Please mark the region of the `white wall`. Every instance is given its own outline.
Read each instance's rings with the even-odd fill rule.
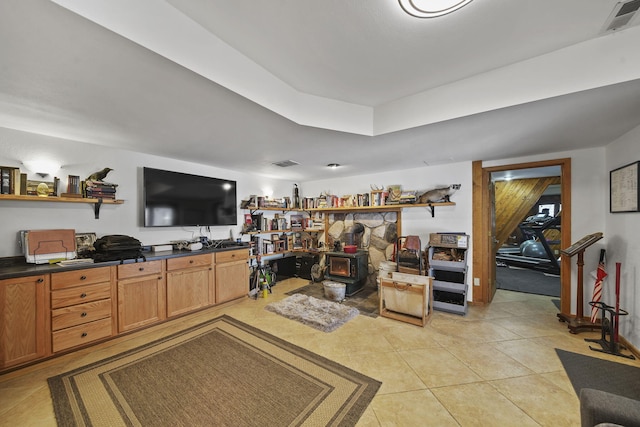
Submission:
[[[79,232],[95,232],[99,236],[109,234],[126,234],[136,237],[145,245],[160,244],[175,240],[189,239],[201,233],[213,239],[229,238],[231,232],[237,238],[241,229],[243,211],[239,210],[238,226],[211,227],[210,232],[193,227],[144,228],[142,224],[141,175],[143,166],[215,177],[236,180],[238,202],[250,194],[261,194],[268,186],[278,192],[282,182],[248,174],[155,156],[43,136],[4,128],[0,128],[0,165],[20,167],[25,172],[22,161],[45,158],[59,161],[63,166],[57,173],[66,186],[66,176],[73,174],[84,178],[92,173],[105,167],[114,168],[106,180],[118,184],[117,197],[126,201],[121,205],[103,205],[100,212],[100,219],[94,219],[93,205],[72,203],[0,201],[0,242],[0,257],[20,255],[17,239],[17,231],[24,229],[71,228]],[[29,179],[42,179],[30,172]],[[52,176],[44,179],[52,181]]]
[[[19,166],[21,161],[44,157],[60,161],[64,167],[56,174],[61,177],[73,174],[83,177],[104,167],[113,167],[108,180],[119,184],[117,197],[125,200],[124,205],[103,205],[99,220],[94,219],[92,205],[78,204],[0,201],[0,240],[0,257],[19,255],[17,232],[22,229],[51,228],[72,228],[79,232],[96,232],[99,236],[107,234],[128,234],[138,238],[145,244],[159,244],[178,239],[188,239],[202,231],[196,228],[145,228],[141,226],[140,170],[144,166],[238,180],[238,200],[253,194],[263,194],[270,189],[274,197],[291,196],[293,183],[187,162],[0,128],[0,165]],[[572,242],[596,231],[603,231],[606,237],[585,253],[585,272],[596,270],[600,247],[607,248],[609,274],[613,276],[616,261],[623,262],[621,306],[632,314],[622,319],[622,334],[640,347],[640,335],[636,327],[640,305],[636,290],[640,248],[637,236],[640,228],[640,214],[608,214],[608,171],[640,158],[639,148],[640,131],[639,127],[607,147],[485,162],[485,167],[571,157],[572,164]],[[436,207],[434,219],[427,208],[405,208],[402,217],[402,235],[420,235],[423,245],[427,245],[429,233],[450,231],[472,233],[472,179],[470,162],[452,164],[342,178],[299,183],[301,196],[316,196],[325,191],[340,195],[370,191],[370,186],[402,185],[403,189],[422,191],[458,183],[463,186],[452,198],[456,206]],[[212,227],[207,236],[216,239],[239,235],[243,212],[239,210],[238,227]],[[591,299],[592,281],[587,273],[585,279],[585,304]],[[572,291],[575,296],[576,266],[572,262]],[[470,268],[467,282],[471,286],[473,274]],[[605,288],[605,294],[610,302],[609,288]],[[467,263],[471,266],[472,261],[470,253]],[[584,309],[587,314],[590,308],[587,304]],[[470,286],[469,300],[474,289]],[[575,314],[575,300],[571,309]]]
[[[471,235],[472,221],[472,175],[471,162],[459,163],[410,169],[399,171],[369,174],[337,179],[328,178],[324,180],[301,183],[301,194],[306,197],[314,197],[319,195],[323,192],[339,195],[363,193],[371,191],[371,186],[386,187],[397,184],[401,185],[404,190],[416,190],[420,192],[436,188],[448,187],[451,183],[463,185],[451,198],[456,206],[435,207],[435,217],[431,218],[431,211],[427,208],[403,208],[401,230],[402,235],[419,235],[423,247],[427,245],[430,233],[441,232],[464,232]],[[467,260],[469,267],[467,278],[467,284],[471,284],[472,270],[471,246]],[[468,296],[468,300],[472,300],[472,289],[470,285]]]
[[[620,334],[633,344],[635,348],[640,348],[640,293],[638,289],[640,268],[640,213],[609,213],[609,192],[607,187],[605,206],[606,218],[605,234],[607,243],[606,250],[608,277],[603,287],[603,302],[609,305],[615,306],[615,291],[616,263],[621,263],[620,278],[620,308],[628,311],[630,315],[620,317]],[[606,147],[606,178],[608,183],[608,172],[635,161],[640,161],[640,126],[623,136]]]

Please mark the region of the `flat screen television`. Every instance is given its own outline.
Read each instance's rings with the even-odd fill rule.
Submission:
[[[212,226],[237,225],[236,181],[228,180],[143,167],[143,189],[144,227],[197,226]]]

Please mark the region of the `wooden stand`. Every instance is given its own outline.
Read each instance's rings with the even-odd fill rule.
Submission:
[[[570,333],[575,334],[584,330],[588,330],[592,331],[601,329],[600,323],[592,323],[589,318],[585,318],[583,313],[584,307],[583,269],[584,265],[584,250],[603,237],[603,233],[594,233],[585,237],[570,247],[561,251],[563,255],[571,257],[578,254],[577,265],[578,269],[577,276],[576,316],[564,313],[558,313],[558,317],[560,321],[567,322]]]

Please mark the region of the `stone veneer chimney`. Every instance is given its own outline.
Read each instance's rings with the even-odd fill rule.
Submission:
[[[359,249],[368,251],[368,277],[365,286],[376,286],[376,280],[380,262],[391,259],[397,238],[397,224],[398,220],[396,212],[374,212],[366,213],[358,212],[356,213],[329,213],[328,220],[329,225],[327,247],[333,248],[336,241],[344,243],[346,239],[346,235],[354,230],[359,230],[360,226],[364,227],[359,244]]]

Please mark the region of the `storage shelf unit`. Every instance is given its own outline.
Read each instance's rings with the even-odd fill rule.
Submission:
[[[468,285],[466,283],[467,270],[466,253],[468,248],[469,236],[465,234],[431,233],[428,252],[429,275],[433,277],[433,306],[434,310],[444,311],[456,314],[465,315],[468,309],[467,300]]]

